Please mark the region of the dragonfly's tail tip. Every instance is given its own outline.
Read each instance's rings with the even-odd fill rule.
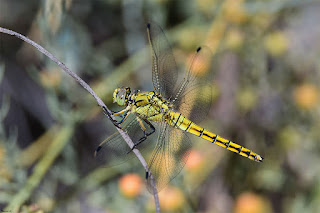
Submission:
[[[150,23],[147,23],[147,28],[150,29]]]

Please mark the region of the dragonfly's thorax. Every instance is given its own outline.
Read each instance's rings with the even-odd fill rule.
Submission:
[[[136,114],[140,117],[145,118],[151,121],[159,122],[163,122],[170,118],[169,113],[173,110],[171,105],[170,105],[169,101],[165,100],[162,96],[155,92],[142,92],[138,91],[131,94],[128,99],[128,102],[132,109],[132,112]]]

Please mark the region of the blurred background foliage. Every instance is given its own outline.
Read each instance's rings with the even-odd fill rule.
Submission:
[[[148,20],[154,20],[163,27],[171,44],[178,64],[182,67],[198,45],[207,45],[214,54],[219,54],[219,66],[213,68],[215,82],[213,86],[214,100],[210,113],[202,125],[206,128],[253,150],[265,157],[264,163],[256,163],[192,136],[194,144],[187,164],[179,176],[159,194],[162,212],[247,212],[251,213],[282,212],[320,212],[320,130],[319,84],[320,80],[320,28],[316,21],[320,19],[320,2],[315,0],[205,0],[185,1],[155,0],[151,1],[107,0],[36,0],[24,1],[0,0],[0,26],[8,28],[27,36],[43,46],[89,83],[110,109],[115,109],[112,103],[112,92],[116,87],[125,86],[143,90],[152,90],[151,65],[145,27]],[[0,207],[13,211],[20,207],[20,212],[155,212],[153,198],[146,190],[143,170],[137,159],[116,167],[104,167],[93,158],[93,152],[100,142],[116,130],[110,121],[105,117],[93,98],[55,64],[31,46],[15,38],[0,33]]]

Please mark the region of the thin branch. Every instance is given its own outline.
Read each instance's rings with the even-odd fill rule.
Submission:
[[[85,89],[92,95],[97,102],[99,106],[103,109],[105,113],[109,118],[110,120],[114,120],[112,116],[110,111],[104,103],[91,88],[91,87],[76,74],[69,69],[65,64],[59,61],[56,57],[41,46],[28,38],[18,33],[8,29],[0,27],[0,32],[14,36],[15,36],[24,41],[35,47],[36,49],[45,55],[53,61],[62,69],[68,74],[72,77]],[[134,147],[134,144],[128,134],[122,130],[120,126],[116,126],[117,129],[130,148]],[[154,193],[153,194],[155,202],[156,208],[156,212],[160,212],[160,207],[159,200],[156,187],[154,183],[152,175],[150,176],[152,184],[154,189]],[[147,163],[139,151],[139,150],[134,148],[133,151],[143,166],[146,172],[148,171]]]

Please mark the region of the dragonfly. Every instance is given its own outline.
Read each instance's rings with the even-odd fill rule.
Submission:
[[[152,79],[154,90],[149,92],[145,92],[138,90],[132,91],[130,87],[115,88],[112,101],[124,109],[116,112],[112,112],[112,116],[120,116],[120,119],[113,121],[115,125],[121,125],[123,130],[126,131],[134,142],[134,146],[131,148],[127,145],[121,135],[117,132],[102,142],[97,148],[95,152],[95,157],[103,161],[106,161],[111,158],[120,159],[126,159],[134,148],[143,148],[143,144],[150,144],[149,136],[157,134],[156,139],[150,159],[148,162],[148,171],[146,172],[147,188],[152,194],[153,190],[153,185],[150,179],[151,174],[158,191],[159,191],[178,175],[186,163],[192,144],[188,134],[195,135],[199,137],[254,161],[262,162],[263,158],[258,154],[246,148],[220,136],[202,127],[198,123],[208,116],[212,100],[212,84],[209,71],[205,71],[212,58],[210,49],[206,46],[200,47],[196,50],[189,67],[183,74],[183,78],[178,83],[178,68],[170,45],[163,31],[159,25],[155,23],[149,23],[147,26],[147,33],[151,51],[152,61]]]

